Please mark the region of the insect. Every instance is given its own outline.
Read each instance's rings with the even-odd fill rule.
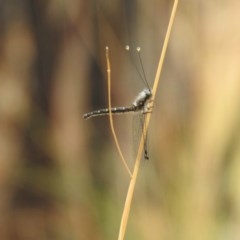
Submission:
[[[107,115],[111,112],[113,114],[123,114],[133,112],[138,112],[142,114],[140,114],[141,120],[141,128],[143,132],[145,121],[144,115],[147,113],[151,112],[151,111],[148,106],[152,96],[152,92],[147,82],[140,55],[138,55],[140,60],[141,66],[143,73],[143,77],[138,70],[137,68],[137,70],[140,76],[143,81],[148,87],[143,89],[135,98],[131,105],[127,106],[117,107],[112,107],[111,109],[107,108],[92,111],[84,114],[83,117],[86,120],[90,118],[95,117]],[[145,137],[144,142],[144,157],[145,159],[149,159],[147,147],[147,140]],[[126,50],[130,50],[128,46],[126,46]],[[140,52],[140,48],[137,48],[138,53]]]

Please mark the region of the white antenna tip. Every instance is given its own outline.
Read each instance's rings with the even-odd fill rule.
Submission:
[[[107,46],[104,48],[107,50],[109,50],[109,47]]]
[[[142,50],[140,49],[142,48],[138,47],[135,49],[139,52]]]
[[[130,50],[130,46],[128,45],[126,45],[125,48],[125,50],[129,51]]]

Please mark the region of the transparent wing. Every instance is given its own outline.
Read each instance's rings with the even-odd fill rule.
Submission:
[[[139,113],[137,114],[135,114],[133,118],[133,128],[132,126],[133,132],[133,139],[134,159],[135,159],[137,154],[140,142],[141,137],[143,132],[143,130],[145,127],[145,115],[147,114]],[[144,140],[144,144],[143,157],[145,160],[149,160],[149,153],[148,149],[149,149],[148,139],[148,135],[147,133]]]

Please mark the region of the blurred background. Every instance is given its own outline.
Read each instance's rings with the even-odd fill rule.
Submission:
[[[121,215],[130,178],[123,167],[112,139],[107,116],[86,121],[82,119],[83,113],[107,106],[107,95],[105,46],[109,46],[112,71],[112,105],[123,106],[130,104],[138,92],[145,88],[136,70],[140,67],[134,48],[141,45],[141,55],[148,82],[152,86],[173,2],[168,0],[97,1],[69,0],[23,0],[0,0],[0,7],[0,239],[7,240],[55,239],[88,240],[117,239]],[[149,129],[150,160],[142,162],[127,229],[126,239],[181,240],[240,239],[240,108],[240,2],[235,0],[223,1],[182,0],[179,4],[158,90]],[[114,116],[116,129],[122,149],[130,167],[134,164],[132,115]],[[131,52],[125,52],[125,44],[131,45]]]

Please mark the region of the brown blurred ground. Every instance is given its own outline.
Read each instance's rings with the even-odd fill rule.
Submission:
[[[121,164],[111,137],[107,118],[92,119],[88,121],[81,119],[84,112],[106,106],[106,87],[105,46],[109,45],[112,68],[112,99],[114,105],[125,105],[130,103],[142,86],[134,66],[138,62],[123,50],[125,45],[141,46],[144,66],[148,80],[152,85],[172,5],[171,1],[77,1],[54,0],[50,1],[32,0],[25,1],[7,0],[0,2],[0,240],[57,239],[89,240],[116,239],[129,179]],[[215,239],[235,240],[240,238],[240,163],[240,114],[239,110],[240,96],[240,28],[239,1],[180,1],[163,71],[149,131],[150,151],[151,160],[142,164],[128,227],[126,239],[202,240]],[[131,166],[133,165],[132,152],[131,116],[117,116],[115,120],[120,142]]]

